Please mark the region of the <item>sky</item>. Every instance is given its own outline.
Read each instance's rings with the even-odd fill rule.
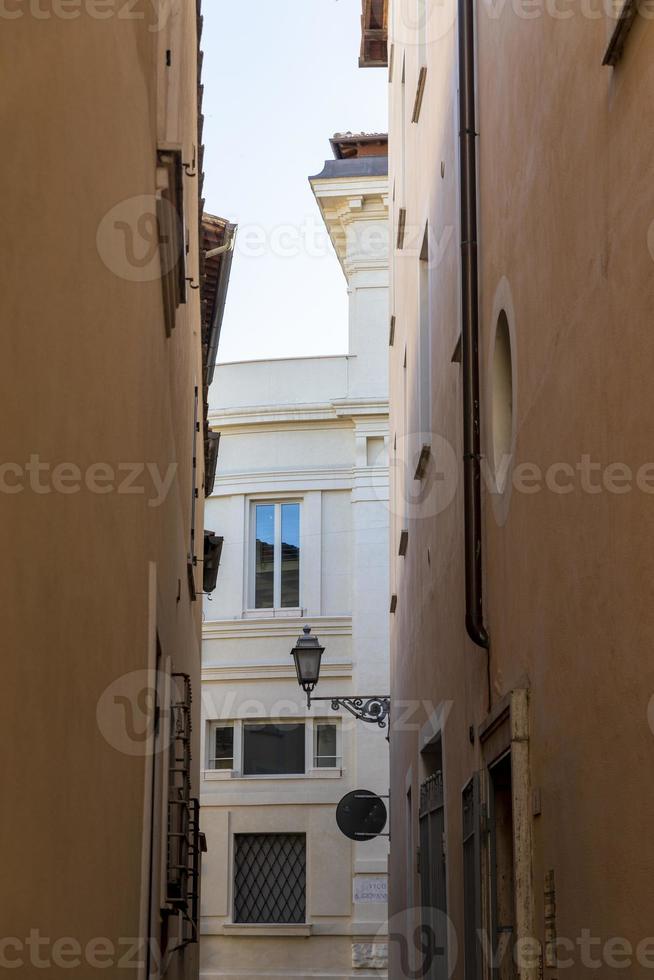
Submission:
[[[248,0],[208,0],[203,5],[204,23],[203,40],[205,210],[239,224],[218,356],[219,362],[263,358],[345,353],[347,349],[347,296],[345,279],[327,236],[307,178],[320,172],[332,154],[328,139],[336,132],[387,132],[387,72],[383,69],[358,69],[361,0]]]

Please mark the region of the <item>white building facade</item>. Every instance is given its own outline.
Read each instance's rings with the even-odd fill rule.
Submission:
[[[333,140],[335,157],[311,183],[345,275],[350,298],[349,355],[219,364],[209,418],[212,430],[221,434],[219,468],[205,523],[224,539],[217,589],[205,606],[203,645],[203,735],[202,823],[209,845],[203,868],[201,970],[204,977],[342,977],[383,975],[386,969],[387,837],[354,844],[337,829],[335,811],[340,798],[356,788],[388,795],[388,746],[384,732],[320,701],[309,708],[298,684],[290,651],[307,623],[325,648],[317,696],[388,695],[388,218],[386,137],[348,137]]]

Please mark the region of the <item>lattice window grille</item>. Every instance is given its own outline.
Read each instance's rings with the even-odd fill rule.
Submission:
[[[304,923],[306,919],[306,838],[304,834],[241,834],[235,836],[235,889],[234,918],[236,922],[291,924]]]

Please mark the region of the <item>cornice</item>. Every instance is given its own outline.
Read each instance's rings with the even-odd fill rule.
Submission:
[[[248,428],[255,426],[278,426],[283,425],[289,429],[304,425],[316,428],[330,428],[348,419],[364,415],[389,415],[389,398],[349,398],[345,397],[327,402],[301,405],[248,406],[209,412],[208,419],[210,428],[215,431],[223,431],[227,429]]]
[[[216,477],[212,496],[224,496],[226,492],[238,492],[236,488],[244,488],[240,492],[254,493],[254,486],[269,485],[278,485],[280,490],[298,484],[307,489],[315,488],[317,483],[322,487],[351,489],[355,479],[355,466],[335,466],[331,465],[312,468],[263,470],[259,471],[254,470],[224,473]]]
[[[268,637],[297,637],[308,618],[295,616],[286,618],[276,618],[272,617],[236,620],[232,619],[204,622],[202,629],[203,640],[218,639],[252,639]],[[352,636],[352,616],[329,617],[311,616],[311,622],[315,633],[327,636]]]
[[[380,197],[387,200],[389,191],[389,177],[385,175],[372,176],[364,174],[364,176],[311,178],[311,184],[316,198],[330,197],[337,198],[362,198]]]
[[[296,672],[294,666],[290,662],[286,664],[246,664],[206,665],[202,667],[201,679],[203,683],[218,683],[242,680],[277,680],[296,679]],[[351,678],[353,670],[352,662],[334,663],[323,662],[321,666],[321,677],[342,678]]]
[[[388,482],[388,466],[369,466],[361,467],[349,466],[339,467],[331,465],[322,467],[283,470],[230,472],[217,476],[211,497],[222,497],[242,493],[252,494],[262,492],[300,492],[319,489],[332,489],[353,490],[361,484],[377,484],[379,480]]]
[[[350,398],[348,399],[336,399],[332,401],[333,408],[337,416],[341,418],[352,418],[364,416],[370,416],[389,415],[389,403],[388,399],[373,398]]]
[[[335,413],[331,401],[319,404],[263,406],[249,406],[222,410],[208,413],[209,423],[212,428],[243,427],[254,425],[285,423],[294,426],[305,423],[325,422],[332,423],[338,420]]]
[[[363,177],[349,177],[340,176],[312,178],[310,182],[333,246],[347,280],[357,271],[376,271],[382,268],[388,268],[389,253],[388,246],[382,255],[365,254],[355,247],[353,255],[348,230],[354,224],[377,224],[388,231],[389,195],[389,175],[369,176]]]

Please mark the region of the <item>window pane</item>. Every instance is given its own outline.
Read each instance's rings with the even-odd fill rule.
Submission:
[[[282,536],[281,559],[282,563],[281,574],[281,608],[296,608],[300,606],[299,589],[300,543],[300,504],[282,504],[281,531]]]
[[[304,724],[245,724],[244,729],[244,762],[243,771],[245,775],[305,774],[305,731]]]
[[[338,765],[337,754],[337,749],[336,726],[333,724],[318,724],[316,727],[316,744],[314,766],[317,768],[333,768]]]
[[[274,602],[274,505],[258,505],[256,509],[256,544],[255,567],[255,608],[273,608]]]
[[[215,753],[213,763],[213,768],[229,770],[233,768],[233,748],[234,734],[233,727],[229,726],[227,727],[219,727],[215,729],[215,738],[214,745]]]

